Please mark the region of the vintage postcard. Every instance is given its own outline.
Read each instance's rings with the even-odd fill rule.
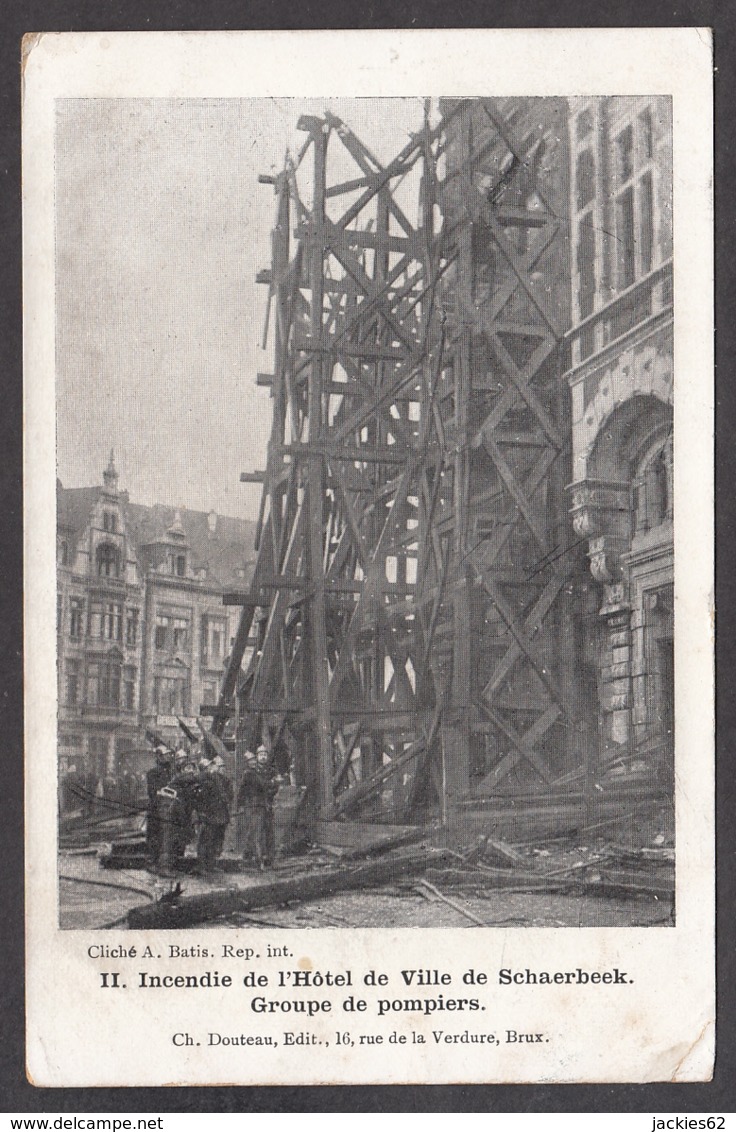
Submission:
[[[38,1086],[707,1081],[713,1069],[714,1039],[711,35],[706,29],[37,35],[24,40],[24,254],[26,509],[27,1075]]]

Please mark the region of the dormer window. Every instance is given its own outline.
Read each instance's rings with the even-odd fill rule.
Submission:
[[[96,556],[97,575],[100,577],[117,578],[120,576],[120,554],[118,549],[110,543],[102,543],[97,547]]]
[[[186,555],[178,553],[169,553],[168,557],[169,571],[174,577],[186,577]]]

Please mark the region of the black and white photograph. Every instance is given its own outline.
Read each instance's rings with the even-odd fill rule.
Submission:
[[[268,921],[292,927],[661,925],[675,918],[673,497],[672,114],[669,97],[342,99],[339,106],[303,100],[59,100],[56,113],[57,447],[60,921],[63,927],[144,926]]]
[[[37,312],[36,279],[54,306],[29,355],[31,425],[46,389],[45,459],[33,479],[45,535],[55,528],[55,561],[44,551],[30,627],[55,661],[56,697],[28,688],[44,738],[29,795],[35,870],[30,961],[43,967],[42,938],[90,985],[81,994],[124,1029],[159,1007],[150,1062],[129,1051],[126,1083],[245,1081],[536,1080],[547,1056],[549,1080],[623,1080],[622,1073],[702,1079],[711,1057],[712,707],[708,527],[709,475],[708,258],[676,234],[693,201],[707,203],[706,165],[683,174],[688,120],[676,80],[645,69],[646,31],[625,76],[585,77],[586,61],[564,72],[564,40],[547,41],[557,68],[548,84],[485,73],[479,48],[466,86],[423,63],[411,83],[298,84],[281,57],[283,83],[228,81],[263,46],[263,71],[288,40],[225,35],[220,82],[210,39],[163,37],[173,78],[148,80],[140,37],[61,37],[35,45],[44,143],[25,148],[46,177],[34,205],[27,310]],[[651,1022],[658,974],[684,954],[696,956],[681,1028]],[[118,1084],[109,1054],[66,1072],[50,1060],[40,1036],[34,1063],[45,1081]],[[401,50],[357,33],[343,42],[353,62],[372,43],[389,71]],[[392,1066],[356,1048],[388,1042],[434,1048],[402,1051]],[[612,1028],[633,1029],[620,1065],[606,1062]],[[279,1048],[236,1070],[234,1045]],[[579,1043],[596,1013],[608,1037],[582,1054]],[[68,986],[44,1031],[59,1043]],[[326,1051],[332,1045],[343,1068],[326,1078]],[[575,1038],[561,1021],[574,999]],[[698,51],[684,33],[671,50]],[[322,44],[310,42],[313,75]]]

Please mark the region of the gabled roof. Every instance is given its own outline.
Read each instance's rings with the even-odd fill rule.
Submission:
[[[185,536],[184,544],[188,549],[193,570],[206,570],[206,581],[217,586],[236,585],[244,580],[238,571],[246,570],[246,576],[250,576],[249,563],[253,559],[255,525],[252,521],[157,504],[150,507],[129,502],[125,492],[120,492],[119,501],[123,512],[126,535],[137,548],[161,542],[175,544],[170,532],[178,513]],[[57,481],[57,524],[59,529],[79,537],[89,521],[91,511],[103,492],[101,486],[66,489]]]
[[[207,581],[222,585],[236,583],[239,571],[246,568],[253,555],[255,524],[250,521],[157,504],[150,507],[129,503],[124,507],[127,533],[140,546],[163,542],[173,542],[169,533],[178,510],[189,551],[192,569],[207,569]],[[210,528],[210,514],[214,521],[214,532]]]
[[[89,520],[90,514],[101,493],[101,487],[90,487],[66,489],[57,481],[57,527],[78,535],[83,531]]]

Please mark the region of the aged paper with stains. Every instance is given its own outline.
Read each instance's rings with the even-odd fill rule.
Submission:
[[[601,30],[35,34],[23,42],[27,825],[27,1062],[29,1079],[39,1086],[706,1081],[715,1049],[714,919],[711,38],[707,28]]]

